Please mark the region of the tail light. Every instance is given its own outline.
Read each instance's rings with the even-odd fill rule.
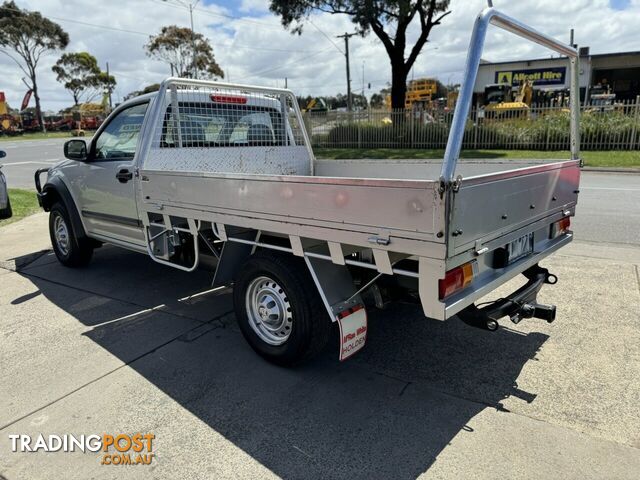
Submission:
[[[473,279],[475,262],[469,262],[446,272],[444,279],[439,280],[439,298],[443,299],[461,290],[470,284]]]
[[[236,104],[247,104],[247,96],[229,95],[222,95],[212,94],[210,97],[212,101],[219,103]]]
[[[551,224],[550,238],[553,239],[559,236],[565,234],[569,230],[570,226],[570,217],[567,216],[558,221]]]

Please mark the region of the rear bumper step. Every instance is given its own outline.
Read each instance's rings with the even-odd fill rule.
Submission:
[[[537,303],[537,295],[544,284],[553,284],[557,283],[557,277],[537,264],[521,273],[530,280],[523,286],[507,297],[492,302],[479,309],[474,303],[458,313],[458,317],[468,325],[492,331],[497,330],[499,326],[497,320],[506,316],[510,317],[511,321],[516,324],[525,318],[540,318],[550,323],[554,321],[556,316],[556,305],[545,305]]]

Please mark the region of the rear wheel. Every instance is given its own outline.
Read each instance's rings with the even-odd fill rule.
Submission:
[[[79,267],[86,266],[91,259],[93,252],[93,246],[89,239],[82,237],[78,237],[71,224],[70,217],[65,205],[59,202],[53,205],[50,211],[49,222],[49,228],[51,240],[54,252],[60,263],[68,267]]]
[[[309,359],[321,351],[327,343],[332,326],[315,286],[303,261],[299,259],[265,252],[261,252],[251,257],[242,267],[234,285],[234,306],[238,322],[243,335],[253,349],[264,358],[273,363],[290,366]]]

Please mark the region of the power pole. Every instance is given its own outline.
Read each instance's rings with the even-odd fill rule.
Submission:
[[[110,83],[107,89],[108,90],[109,110],[110,112],[112,109],[112,87]],[[110,63],[106,62],[106,68],[107,80],[109,77],[109,64]]]
[[[193,78],[197,79],[198,75],[198,71],[196,59],[196,55],[195,36],[193,20],[193,10],[195,6],[198,2],[196,0],[195,4],[189,3],[190,20],[191,34],[191,39],[193,55],[193,67],[194,71]]]
[[[356,35],[354,32],[350,34],[345,32],[345,35],[338,35],[337,38],[344,38],[345,44],[346,71],[347,81],[347,109],[350,113],[352,110],[352,105],[351,82],[350,74],[349,53],[349,38]]]

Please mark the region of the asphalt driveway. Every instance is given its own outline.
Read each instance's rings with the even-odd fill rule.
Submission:
[[[337,343],[313,361],[296,369],[281,369],[265,363],[250,350],[236,326],[228,290],[209,290],[211,275],[206,272],[188,274],[159,266],[144,256],[108,247],[99,249],[88,269],[72,270],[60,266],[50,252],[44,213],[0,229],[0,475],[8,480],[27,478],[416,478],[637,478],[640,467],[640,249],[630,246],[575,243],[544,263],[561,280],[557,286],[544,288],[541,301],[558,304],[558,320],[550,325],[534,319],[515,326],[506,320],[495,334],[471,328],[454,319],[446,322],[426,321],[415,306],[397,304],[371,315],[367,348],[347,363],[337,362]],[[13,453],[8,434],[132,432],[152,432],[156,438],[152,466],[106,466],[92,453]]]

